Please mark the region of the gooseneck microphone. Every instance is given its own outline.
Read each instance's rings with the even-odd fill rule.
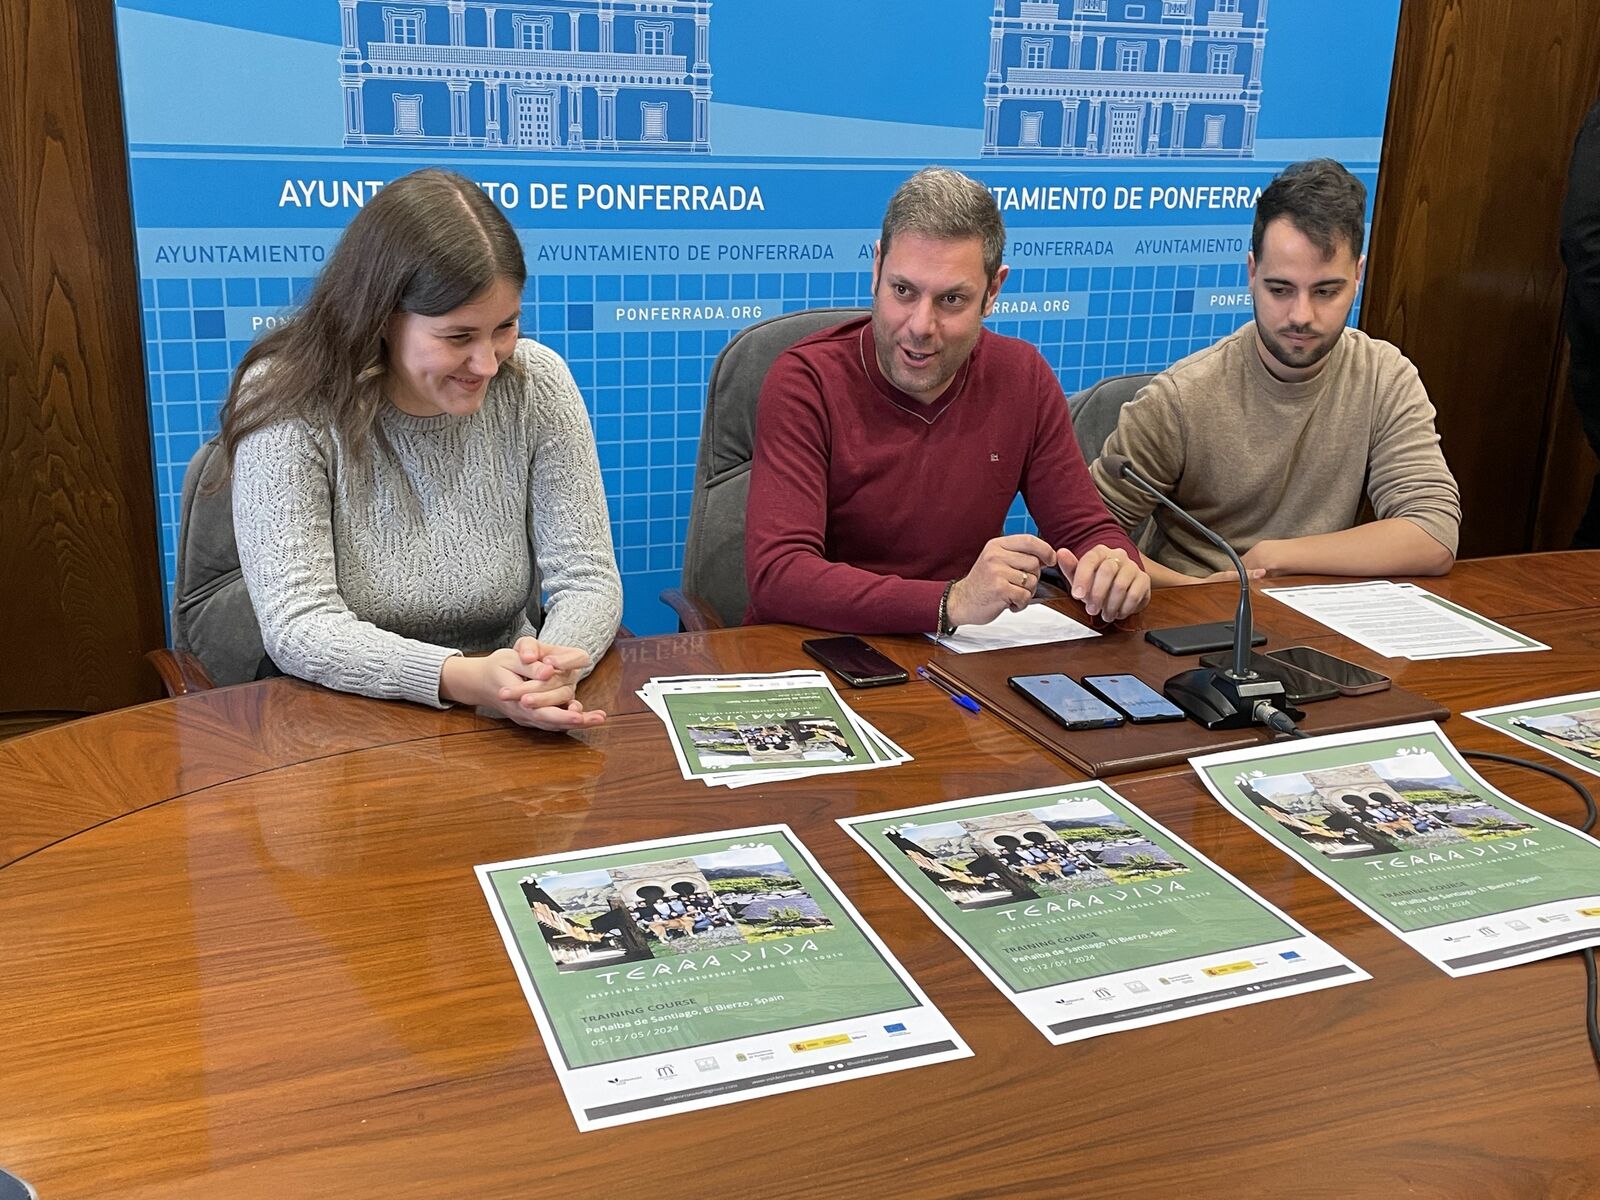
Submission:
[[[1110,452],[1099,459],[1106,473],[1129,482],[1148,494],[1227,555],[1236,570],[1240,589],[1234,625],[1231,664],[1226,668],[1199,667],[1177,674],[1164,683],[1162,692],[1192,719],[1209,729],[1243,728],[1260,723],[1285,734],[1298,734],[1295,721],[1301,714],[1289,706],[1282,683],[1256,673],[1250,666],[1250,651],[1253,628],[1249,577],[1241,558],[1226,541],[1183,509],[1139,473],[1125,455]]]

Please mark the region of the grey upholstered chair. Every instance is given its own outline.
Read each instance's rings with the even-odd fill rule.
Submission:
[[[248,681],[276,672],[265,652],[260,631],[240,569],[236,545],[226,459],[216,439],[204,443],[189,462],[181,489],[172,626],[173,650],[154,650],[145,657],[154,665],[169,695]]]
[[[1091,462],[1100,455],[1106,439],[1116,426],[1121,407],[1134,396],[1154,376],[1150,373],[1133,373],[1105,378],[1068,399],[1070,418],[1086,462]]]
[[[1153,377],[1153,373],[1131,373],[1105,378],[1068,398],[1069,415],[1086,463],[1091,463],[1100,456],[1107,437],[1116,428],[1121,408]],[[1149,530],[1151,521],[1147,519],[1129,533],[1136,545],[1144,546],[1143,539]]]
[[[797,311],[763,320],[737,333],[716,358],[709,381],[695,472],[695,483],[686,540],[681,588],[662,591],[660,599],[676,612],[682,628],[690,631],[739,625],[748,603],[744,555],[744,531],[757,402],[768,369],[783,350],[807,335],[867,313],[863,308],[828,308]]]

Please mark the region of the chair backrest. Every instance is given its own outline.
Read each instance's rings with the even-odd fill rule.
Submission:
[[[764,378],[777,356],[800,338],[868,313],[859,307],[801,310],[763,320],[738,332],[717,357],[710,376],[695,470],[695,483],[685,547],[682,590],[709,603],[728,626],[741,624],[749,599],[745,575],[744,532],[757,403]]]
[[[201,445],[185,471],[180,503],[172,627],[174,646],[198,657],[215,684],[220,686],[254,680],[261,674],[265,652],[259,626],[241,572],[235,537],[227,459],[215,438]]]
[[[1153,377],[1153,373],[1134,373],[1105,378],[1069,398],[1068,403],[1071,420],[1086,463],[1099,457],[1106,439],[1116,426],[1121,407],[1129,400]]]

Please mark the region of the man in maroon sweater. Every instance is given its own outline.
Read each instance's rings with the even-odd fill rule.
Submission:
[[[780,621],[856,633],[909,633],[984,623],[1029,603],[1041,569],[1057,565],[1089,613],[1114,621],[1146,605],[1151,585],[1134,545],[1107,511],[1087,473],[1059,384],[1040,354],[1027,343],[990,332],[982,324],[1005,280],[1003,222],[992,197],[981,184],[953,170],[929,167],[903,184],[888,206],[874,260],[872,314],[806,338],[780,355],[766,377],[760,398],[746,527],[746,566],[751,602],[746,623]],[[1043,536],[996,536],[1019,489]]]

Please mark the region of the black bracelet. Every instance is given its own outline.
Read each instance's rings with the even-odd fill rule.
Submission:
[[[956,630],[956,626],[950,623],[948,615],[948,603],[950,595],[957,581],[953,580],[945,585],[938,607],[937,622],[937,634],[941,637],[953,635]]]

